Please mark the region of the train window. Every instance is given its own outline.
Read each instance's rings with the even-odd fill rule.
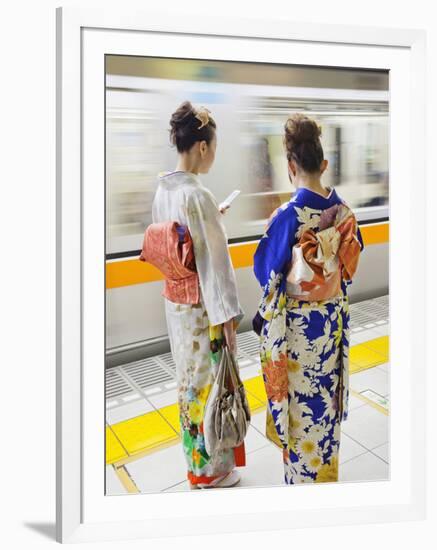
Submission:
[[[332,103],[325,106],[325,113],[319,109],[303,109],[299,103],[288,103],[287,108],[275,111],[267,108],[268,102],[259,101],[257,108],[253,108],[246,124],[245,131],[248,144],[246,161],[249,169],[246,175],[249,192],[247,196],[252,204],[250,209],[251,218],[245,222],[254,230],[261,229],[265,222],[265,218],[278,206],[289,198],[293,190],[289,181],[282,140],[284,122],[289,113],[299,111],[315,119],[321,126],[324,152],[329,164],[323,179],[325,185],[336,187],[340,195],[358,212],[374,207],[385,207],[383,214],[374,213],[378,217],[385,217],[388,203],[388,105],[367,103],[350,105],[346,113],[343,106]]]
[[[131,58],[125,64],[122,56],[109,56],[106,95],[106,186],[107,254],[135,255],[140,247],[144,229],[151,221],[151,206],[157,183],[157,172],[174,169],[177,153],[170,147],[168,139],[168,121],[172,112],[181,101],[187,99],[196,104],[204,104],[211,110],[218,126],[216,160],[209,174],[201,176],[203,183],[211,189],[220,203],[236,187],[242,191],[224,217],[229,239],[234,241],[255,239],[263,232],[266,219],[277,206],[290,199],[293,189],[288,178],[286,159],[282,142],[284,122],[291,113],[299,111],[315,118],[322,127],[322,142],[329,167],[324,177],[325,184],[338,188],[339,193],[363,219],[387,217],[388,210],[388,81],[386,73],[373,72],[364,79],[361,71],[267,65],[260,72],[253,63]]]

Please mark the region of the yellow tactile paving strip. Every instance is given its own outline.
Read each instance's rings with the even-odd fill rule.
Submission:
[[[118,467],[158,449],[166,447],[180,440],[179,431],[179,417],[177,404],[172,404],[157,410],[109,426],[106,430],[106,463]],[[350,370],[351,374],[388,362],[389,358],[389,336],[381,336],[350,348]],[[247,393],[248,402],[252,413],[258,412],[266,406],[267,400],[262,376],[258,375],[243,382]]]
[[[113,425],[110,427],[130,456],[144,450],[145,447],[152,449],[160,446],[178,437],[178,433],[167,422],[163,416],[159,411],[153,411]]]
[[[156,281],[162,280],[163,276],[159,270],[147,262],[143,262],[137,259],[132,259],[106,262],[106,287],[107,289],[146,283]],[[247,267],[253,265],[253,257],[259,241],[254,242],[233,244],[229,246],[229,250],[232,262],[235,269]],[[361,227],[361,232],[365,246],[384,243],[389,241],[389,223],[381,223],[377,224],[366,225]]]
[[[244,386],[246,391],[248,403],[251,411],[254,412],[265,407],[267,403],[267,399],[264,382],[261,375],[243,381]]]
[[[111,427],[107,425],[106,430],[106,463],[109,464],[115,463],[121,461],[129,456],[126,450],[115,435]]]
[[[350,364],[350,373],[353,374],[362,370],[385,363],[389,362],[389,336],[381,336],[381,337],[370,340],[358,345],[352,346],[351,345],[349,358]]]

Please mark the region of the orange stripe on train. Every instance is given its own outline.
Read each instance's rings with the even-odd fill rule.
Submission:
[[[132,259],[128,260],[116,261],[106,263],[106,289],[133,285],[162,280],[163,276],[157,269],[150,264],[142,262],[137,259]],[[253,262],[253,258],[258,242],[251,242],[239,244],[229,246],[230,253],[232,262],[235,269],[252,266]],[[389,241],[389,223],[369,225],[360,227],[364,243],[366,246],[385,243]]]

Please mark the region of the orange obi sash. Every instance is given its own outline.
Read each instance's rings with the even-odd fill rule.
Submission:
[[[340,294],[342,279],[351,280],[357,269],[360,251],[360,245],[357,235],[357,221],[352,211],[344,204],[337,204],[322,212],[319,223],[318,232],[310,229],[303,232],[297,244],[293,247],[291,267],[287,276],[287,294],[296,299],[308,301],[320,301],[332,298]]]

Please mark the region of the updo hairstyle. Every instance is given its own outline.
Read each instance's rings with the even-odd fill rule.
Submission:
[[[285,130],[284,143],[289,161],[294,160],[305,172],[312,173],[319,172],[321,163],[324,159],[324,154],[320,139],[321,133],[321,127],[315,121],[300,113],[296,113],[289,118],[285,124]]]
[[[198,110],[188,101],[184,101],[172,115],[170,121],[170,142],[175,145],[179,153],[189,151],[196,141],[204,141],[209,145],[215,135],[216,123],[210,114],[205,114],[207,123],[202,126],[203,122],[195,115],[203,110]]]

